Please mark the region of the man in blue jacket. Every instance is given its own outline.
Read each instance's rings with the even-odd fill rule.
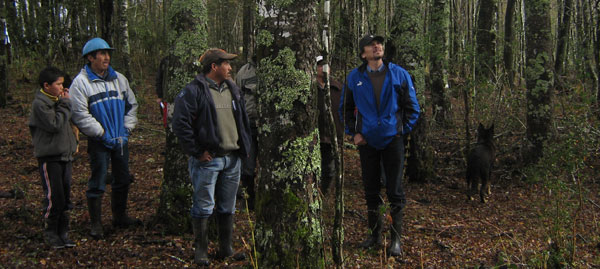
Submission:
[[[195,256],[194,260],[197,265],[208,266],[208,219],[215,209],[217,217],[219,232],[219,248],[216,255],[222,259],[233,255],[232,245],[233,217],[235,212],[236,196],[240,178],[241,156],[248,156],[251,140],[250,126],[243,98],[237,85],[230,80],[231,67],[229,61],[238,56],[228,53],[221,49],[209,49],[201,57],[202,72],[176,96],[172,125],[173,131],[178,138],[184,152],[190,156],[188,164],[193,190],[192,198],[193,202],[191,212],[194,235]],[[243,256],[235,255],[234,259],[243,259]]]
[[[363,184],[368,211],[368,228],[370,232],[365,241],[358,245],[364,248],[377,247],[381,245],[382,220],[381,177],[380,160],[383,164],[383,168],[386,178],[386,194],[391,206],[391,215],[393,222],[391,229],[391,242],[387,253],[392,256],[402,256],[400,239],[403,208],[406,202],[405,195],[402,185],[404,161],[404,150],[403,137],[411,131],[419,116],[420,110],[411,78],[408,72],[400,66],[384,60],[383,37],[367,34],[359,42],[359,56],[364,63],[357,68],[352,70],[347,79],[347,86],[342,94],[342,101],[340,105],[340,114],[345,120],[345,132],[352,136],[353,143],[358,146],[361,164]]]
[[[71,89],[71,96],[73,104],[73,121],[82,133],[89,137],[88,142],[88,151],[90,160],[91,174],[86,193],[91,223],[90,235],[97,239],[103,237],[101,221],[101,200],[105,191],[107,170],[111,161],[114,180],[112,184],[111,207],[113,215],[113,227],[126,227],[142,223],[138,220],[131,218],[126,214],[126,208],[129,186],[132,181],[128,164],[129,157],[128,144],[128,138],[137,123],[137,112],[138,104],[126,77],[112,69],[110,62],[112,48],[102,38],[93,38],[84,45],[82,55],[88,62],[72,82]]]

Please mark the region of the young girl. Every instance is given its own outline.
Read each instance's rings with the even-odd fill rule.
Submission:
[[[32,109],[29,121],[29,126],[32,136],[35,156],[38,160],[44,194],[44,203],[43,216],[45,221],[44,240],[52,248],[74,247],[75,243],[68,238],[69,222],[67,211],[72,208],[70,197],[73,155],[77,148],[77,141],[71,125],[71,103],[68,89],[63,88],[65,74],[60,70],[54,67],[48,67],[41,71],[38,82],[41,88],[35,95],[32,105]]]

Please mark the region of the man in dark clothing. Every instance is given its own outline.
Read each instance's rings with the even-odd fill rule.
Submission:
[[[362,177],[368,212],[368,227],[371,233],[360,246],[366,248],[381,245],[382,220],[381,211],[382,200],[380,196],[381,186],[381,175],[380,162],[383,162],[383,168],[386,178],[386,193],[391,206],[391,215],[393,222],[391,229],[391,243],[387,253],[392,256],[401,256],[401,244],[400,240],[402,213],[406,201],[402,184],[404,160],[404,150],[403,137],[411,131],[419,116],[420,110],[411,78],[408,72],[399,66],[383,60],[384,51],[383,44],[383,37],[367,34],[359,41],[359,56],[364,63],[350,73],[347,80],[347,86],[342,94],[345,105],[345,112],[340,105],[340,112],[345,119],[346,133],[352,136],[353,143],[358,146],[361,163]]]
[[[241,89],[245,101],[247,113],[250,121],[251,133],[252,140],[248,157],[244,157],[242,160],[241,177],[241,183],[248,195],[247,202],[248,210],[254,210],[255,192],[255,172],[257,164],[258,142],[257,138],[258,132],[258,114],[256,100],[256,94],[258,82],[255,63],[256,57],[252,57],[252,60],[240,68],[240,69],[236,75],[236,83]]]
[[[332,149],[333,135],[327,125],[328,119],[327,121],[328,116],[326,108],[326,99],[327,93],[325,87],[327,78],[323,69],[328,67],[323,56],[317,56],[317,72],[316,79],[318,90],[318,106],[319,112],[318,123],[320,135],[321,167],[321,190],[324,195],[326,195],[332,180],[335,175],[335,163]],[[343,133],[343,127],[338,114],[333,110],[339,107],[341,95],[341,91],[343,87],[341,83],[333,79],[330,79],[330,90],[331,110],[335,112],[333,113],[335,125],[335,136],[337,134],[338,144],[342,145]]]
[[[208,218],[215,208],[215,201],[219,232],[219,248],[217,256],[223,258],[232,256],[233,216],[235,212],[236,195],[240,178],[241,156],[248,156],[250,141],[249,121],[246,112],[244,100],[240,93],[240,89],[229,79],[231,68],[229,61],[238,56],[228,53],[221,49],[209,49],[201,56],[202,72],[179,93],[176,98],[172,124],[173,130],[186,154],[190,156],[188,164],[193,188],[191,215],[195,239],[195,263],[202,265],[209,265],[208,254]],[[236,255],[238,259],[246,257]]]

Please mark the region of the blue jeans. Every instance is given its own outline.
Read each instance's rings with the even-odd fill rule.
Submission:
[[[215,157],[210,161],[202,162],[194,157],[189,157],[188,166],[193,189],[191,215],[194,218],[207,218],[212,214],[216,203],[216,210],[218,214],[235,214],[236,195],[240,179],[241,160],[239,156],[235,154],[230,154],[223,157]]]
[[[122,192],[127,191],[131,182],[131,178],[128,165],[129,155],[127,143],[117,149],[113,150],[108,148],[100,141],[90,139],[88,142],[88,152],[90,160],[91,174],[86,193],[87,198],[97,198],[102,196],[106,188],[106,179],[109,162],[112,164],[112,173],[114,180],[112,183],[112,191]]]

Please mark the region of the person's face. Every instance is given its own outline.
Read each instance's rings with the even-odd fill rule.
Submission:
[[[231,67],[229,61],[225,60],[219,66],[215,63],[213,63],[213,71],[215,75],[216,80],[217,79],[219,83],[229,78],[230,78],[230,72],[232,68]]]
[[[111,58],[110,54],[108,50],[99,50],[98,52],[97,50],[95,57],[91,55],[88,55],[88,60],[90,61],[90,65],[93,71],[100,75],[102,75],[107,71],[110,64],[110,58]]]
[[[373,40],[372,42],[365,46],[364,45],[363,52],[361,55],[361,57],[368,61],[377,61],[382,59],[383,57],[384,51],[382,43],[376,40]]]
[[[44,84],[44,91],[49,94],[57,97],[62,95],[63,91],[63,89],[64,77],[60,77],[55,81],[51,83],[53,84],[48,84],[46,81]]]
[[[317,65],[317,77],[321,78],[321,76],[322,78],[324,74],[323,73],[323,64],[319,64],[321,65]]]

